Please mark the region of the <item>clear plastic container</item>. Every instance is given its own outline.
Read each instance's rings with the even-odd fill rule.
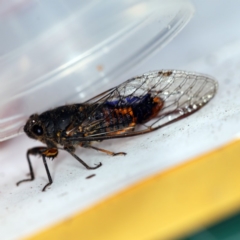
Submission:
[[[120,75],[140,62],[146,59],[149,55],[165,45],[169,41],[184,27],[193,14],[194,9],[189,0],[170,0],[166,1],[160,0],[144,1],[132,0],[124,1],[98,0],[84,1],[72,0],[50,1],[32,1],[24,0],[20,1],[12,0],[1,5],[0,10],[1,21],[0,26],[1,37],[0,52],[0,93],[1,97],[0,106],[0,142],[17,135],[31,113],[41,112],[60,105],[76,102],[82,102],[103,90],[118,84]]]

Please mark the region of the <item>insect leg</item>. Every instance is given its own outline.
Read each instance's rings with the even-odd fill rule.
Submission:
[[[42,191],[45,191],[46,187],[47,187],[52,184],[53,181],[52,180],[51,175],[49,171],[45,156],[43,154],[42,157],[45,168],[48,178],[49,182],[43,187]]]
[[[118,153],[113,152],[103,149],[99,148],[89,145],[84,145],[86,146],[82,146],[86,148],[91,148],[95,150],[100,151],[112,156],[122,155],[126,155],[126,153],[124,152],[116,152]]]
[[[102,165],[101,161],[97,166],[93,167],[91,167],[88,165],[75,154],[69,149],[68,148],[64,148],[64,150],[65,150],[69,153],[78,161],[84,166],[88,169],[96,169],[100,167],[101,165],[102,167]]]
[[[16,183],[17,186],[23,182],[29,181],[33,181],[35,179],[33,170],[32,165],[30,159],[30,155],[38,155],[42,156],[43,160],[43,161],[48,178],[49,182],[50,183],[46,184],[42,190],[43,191],[45,191],[46,187],[52,184],[52,180],[46,161],[46,157],[53,158],[57,156],[58,152],[58,150],[54,148],[50,149],[45,147],[34,147],[36,148],[29,149],[27,152],[27,159],[29,167],[30,173],[30,178],[22,180]]]
[[[35,178],[32,166],[29,155],[31,154],[33,155],[37,155],[39,151],[40,150],[36,147],[37,148],[33,148],[28,150],[26,155],[27,159],[30,172],[29,175],[30,173],[30,178],[21,180],[22,181],[18,181],[16,184],[17,186],[23,182],[29,181],[33,181]]]

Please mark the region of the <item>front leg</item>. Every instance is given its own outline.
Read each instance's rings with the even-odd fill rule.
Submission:
[[[50,158],[54,158],[57,156],[58,152],[59,151],[55,148],[39,147],[34,147],[36,148],[29,149],[27,152],[27,159],[29,167],[30,174],[30,178],[24,179],[16,183],[17,186],[23,182],[32,181],[35,179],[35,178],[32,166],[30,159],[30,155],[39,155],[42,157],[45,168],[48,178],[49,182],[43,187],[42,191],[45,191],[46,187],[47,187],[52,184],[53,181],[52,180],[51,175],[48,168],[46,160],[46,157]]]

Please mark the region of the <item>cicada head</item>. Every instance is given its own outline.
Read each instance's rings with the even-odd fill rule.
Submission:
[[[40,119],[38,114],[34,114],[30,116],[24,127],[24,131],[27,135],[29,137],[40,141],[44,143],[46,143],[46,129],[43,123]]]

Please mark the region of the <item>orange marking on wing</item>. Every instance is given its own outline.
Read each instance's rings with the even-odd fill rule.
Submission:
[[[122,114],[122,116],[129,114],[132,118],[133,122],[136,122],[137,119],[134,116],[134,114],[131,107],[126,107],[124,108],[117,108],[113,109],[114,112],[114,113],[112,112],[112,113],[106,109],[105,108],[103,112],[104,114],[104,118],[106,122],[106,127],[110,127],[109,126],[112,119],[113,123],[118,123],[117,118],[120,118]],[[114,115],[115,112],[116,116],[114,116]]]
[[[152,109],[152,114],[150,118],[148,120],[157,116],[159,112],[162,108],[163,107],[163,103],[164,103],[161,98],[157,97],[156,97],[152,99],[154,100],[152,101],[156,104],[155,105]]]
[[[115,112],[117,110],[120,114],[125,115],[129,114],[131,116],[134,123],[137,121],[136,117],[134,115],[133,111],[131,107],[128,107],[124,108],[116,109]]]

